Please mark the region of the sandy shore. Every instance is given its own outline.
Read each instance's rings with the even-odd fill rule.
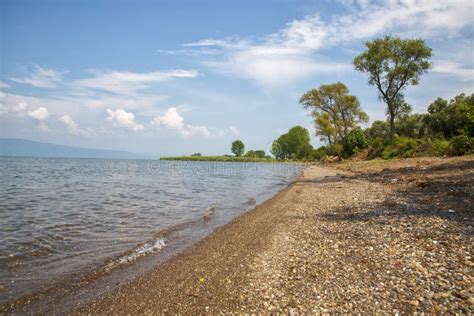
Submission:
[[[339,164],[330,166],[309,166],[298,180],[272,199],[220,229],[201,242],[168,262],[88,306],[78,309],[77,313],[110,314],[153,314],[164,312],[191,314],[207,312],[387,312],[458,312],[467,314],[474,311],[474,256],[472,247],[474,239],[474,156],[461,158],[444,159],[426,158],[381,162],[377,161]]]

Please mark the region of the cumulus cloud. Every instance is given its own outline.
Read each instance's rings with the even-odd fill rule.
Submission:
[[[19,83],[26,84],[36,87],[41,88],[55,88],[62,79],[62,73],[52,69],[43,68],[39,66],[35,65],[33,71],[31,75],[27,77],[18,77],[8,78],[11,80]]]
[[[74,135],[85,136],[89,136],[91,131],[80,128],[79,126],[72,118],[69,114],[66,114],[61,117],[60,117],[59,121],[63,123],[67,126],[68,132]]]
[[[39,121],[43,121],[49,118],[49,113],[47,109],[43,107],[38,107],[37,109],[28,112],[28,116],[34,119]]]
[[[194,78],[199,74],[193,70],[187,70],[177,69],[179,70],[163,71],[158,71],[145,73],[127,72],[116,71],[108,72],[95,72],[92,77],[78,80],[71,83],[73,87],[104,91],[117,94],[131,94],[143,89],[147,88],[150,83],[167,80],[174,78]]]
[[[412,36],[428,38],[451,37],[468,28],[474,23],[473,12],[473,2],[469,0],[450,1],[434,0],[389,0],[385,1],[351,0],[343,0],[345,13],[333,16],[323,21],[318,13],[290,22],[281,30],[255,41],[244,39],[206,39],[182,45],[195,50],[201,48],[206,51],[211,48],[220,49],[224,58],[220,60],[207,61],[203,63],[216,71],[252,80],[265,87],[275,87],[319,73],[351,70],[353,65],[325,60],[321,56],[321,51],[327,48],[363,40],[389,33],[405,36]]]
[[[124,110],[119,109],[115,111],[111,110],[112,109],[108,109],[106,110],[107,114],[107,120],[111,122],[114,127],[119,128],[123,128],[132,131],[139,131],[144,129],[144,126],[135,122],[135,116],[133,113],[124,111]]]
[[[0,115],[6,115],[23,116],[25,115],[28,105],[24,100],[19,101],[21,102],[10,104],[8,104],[5,102],[0,103]],[[1,95],[1,92],[0,94],[0,98],[4,100],[4,96]]]
[[[174,130],[178,132],[183,136],[189,136],[200,135],[208,137],[211,133],[206,126],[198,125],[192,125],[184,124],[184,118],[180,115],[175,107],[170,107],[164,115],[154,117],[152,121],[152,125],[157,126],[161,126],[168,129]]]
[[[37,124],[37,129],[41,130],[42,131],[49,131],[49,128],[45,121],[49,118],[50,115],[48,110],[43,107],[39,107],[34,110],[28,112],[28,116],[33,119],[36,120]]]

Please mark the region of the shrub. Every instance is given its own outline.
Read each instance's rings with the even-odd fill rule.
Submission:
[[[449,145],[448,154],[452,156],[460,156],[465,154],[468,153],[474,149],[474,139],[469,137],[465,135],[460,135],[455,137],[454,137],[450,140]]]
[[[323,146],[318,148],[314,150],[313,149],[312,156],[311,154],[313,160],[320,160],[327,156],[327,150],[325,146]]]
[[[346,138],[343,145],[343,149],[342,152],[344,157],[349,157],[359,152],[360,150],[368,147],[368,140],[363,130],[359,128],[356,128],[351,131]]]
[[[382,158],[387,159],[398,157],[413,157],[418,146],[420,142],[416,140],[411,138],[401,137],[397,137],[389,146],[385,148],[382,154]]]
[[[432,150],[432,143],[429,141],[421,143],[417,146],[417,147],[414,152],[414,155],[419,157],[424,156],[428,156],[431,154]]]
[[[449,141],[442,139],[438,139],[434,141],[432,145],[431,155],[436,156],[443,156],[447,154],[449,149]]]

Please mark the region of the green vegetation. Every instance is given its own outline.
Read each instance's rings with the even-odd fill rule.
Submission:
[[[351,131],[346,138],[343,143],[343,149],[342,149],[344,158],[345,157],[349,157],[360,152],[363,149],[367,148],[369,144],[367,136],[361,128],[356,128]]]
[[[313,151],[313,147],[310,143],[310,135],[307,129],[300,126],[295,126],[286,133],[282,135],[276,140],[273,142],[271,152],[277,159],[282,160],[292,159],[303,160],[310,158]]]
[[[263,158],[267,157],[264,150],[249,150],[245,155],[245,157]]]
[[[349,89],[341,82],[328,85],[322,85],[317,89],[313,89],[307,92],[300,98],[300,102],[305,108],[310,110],[314,120],[316,131],[316,135],[320,136],[321,140],[327,141],[330,146],[338,142],[344,142],[346,138],[349,134],[359,123],[368,121],[368,117],[366,113],[362,111],[357,97],[349,94]]]
[[[241,156],[237,157],[228,155],[221,156],[192,156],[170,157],[161,157],[160,160],[164,160],[185,161],[203,161],[224,162],[274,162],[276,159],[269,157],[261,158]]]
[[[390,130],[388,139],[392,140],[395,133],[395,120],[398,116],[407,112],[409,108],[404,100],[402,91],[409,85],[418,85],[421,75],[427,71],[431,66],[429,60],[432,55],[432,50],[425,43],[422,39],[401,39],[397,37],[386,36],[366,43],[367,50],[355,58],[353,62],[357,71],[364,72],[369,74],[369,84],[377,87],[379,94],[379,98],[386,103]]]
[[[191,156],[160,158],[166,160],[265,162],[278,161],[335,161],[348,158],[362,159],[428,156],[462,155],[474,153],[474,94],[469,95],[461,94],[450,101],[438,98],[427,107],[427,113],[412,113],[412,107],[405,101],[403,93],[409,85],[418,85],[422,74],[431,68],[430,58],[433,52],[422,39],[401,39],[397,37],[387,36],[366,43],[366,50],[353,59],[355,70],[369,74],[368,83],[377,88],[379,99],[386,104],[386,121],[377,120],[364,130],[359,125],[368,122],[368,116],[363,110],[357,97],[350,94],[347,86],[340,82],[321,85],[304,93],[299,102],[305,109],[309,110],[314,124],[316,135],[327,145],[314,149],[311,144],[308,130],[300,126],[295,126],[273,141],[271,149],[274,158],[266,155],[264,150],[250,150],[245,153],[245,145],[240,139],[232,142],[231,151],[236,156],[201,156],[200,152]]]
[[[428,113],[420,114],[406,114],[398,118],[395,122],[395,138],[391,142],[387,133],[388,123],[380,121],[374,121],[372,125],[364,131],[369,140],[370,151],[369,158],[380,157],[387,159],[397,157],[436,156],[457,156],[472,153],[474,149],[474,94],[468,96],[462,93],[450,101],[438,98],[428,106]]]
[[[245,147],[244,143],[240,140],[237,140],[233,142],[231,148],[232,154],[233,152],[236,157],[239,157],[243,155],[245,151]]]

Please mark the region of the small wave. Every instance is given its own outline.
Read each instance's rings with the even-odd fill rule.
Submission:
[[[245,205],[256,205],[257,201],[255,198],[256,197],[251,197],[246,203],[245,201]]]
[[[152,243],[147,243],[131,252],[131,253],[124,256],[118,260],[118,263],[121,264],[131,262],[135,260],[140,257],[144,256],[151,253],[157,252],[164,248],[166,245],[166,239],[164,238],[159,238]]]

